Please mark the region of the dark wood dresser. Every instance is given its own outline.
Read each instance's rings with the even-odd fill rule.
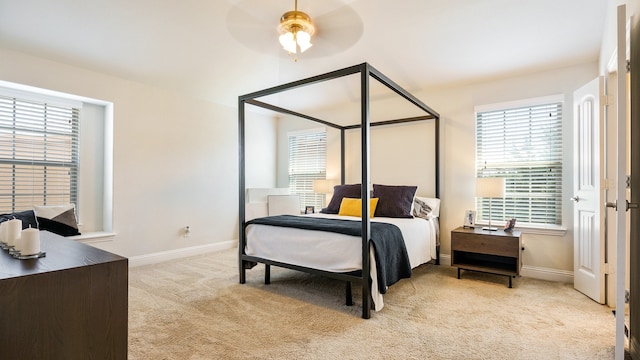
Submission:
[[[12,258],[7,251],[0,250],[0,359],[126,359],[128,340],[128,259],[48,232],[40,232],[41,248],[46,254],[45,258],[22,260]]]

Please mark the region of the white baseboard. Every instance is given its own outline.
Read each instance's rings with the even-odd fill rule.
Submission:
[[[544,280],[567,283],[573,283],[574,279],[572,271],[560,270],[556,269],[546,268],[531,266],[524,265],[520,271],[521,276],[526,277]]]
[[[237,240],[230,240],[211,244],[210,244],[177,249],[173,250],[135,256],[129,258],[129,267],[133,267],[160,263],[166,261],[204,254],[205,253],[215,252],[237,247]]]
[[[523,265],[521,270],[520,275],[524,277],[533,278],[543,280],[567,283],[573,283],[573,272],[569,271],[547,268]],[[451,266],[451,256],[448,254],[440,254],[440,264]]]
[[[86,244],[90,244],[104,242],[110,242],[115,239],[116,233],[112,232],[90,232],[88,233],[82,233],[81,235],[77,235],[68,237],[69,238]]]

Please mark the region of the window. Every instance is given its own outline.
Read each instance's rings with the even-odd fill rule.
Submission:
[[[70,103],[57,100],[13,95],[3,91],[0,95],[0,212],[7,213],[30,209],[35,205],[78,204],[78,177],[79,155],[78,128],[81,103]]]
[[[113,179],[113,103],[101,100],[29,86],[0,80],[0,214],[30,209],[35,205],[76,204],[78,222],[83,240],[100,241],[112,239]]]
[[[491,220],[502,224],[506,219],[517,218],[517,225],[562,225],[562,98],[557,96],[542,99],[532,100],[526,106],[488,106],[481,109],[476,108],[476,177],[504,177],[506,181],[505,198],[478,198],[476,204],[477,218],[488,222],[489,214],[489,204],[491,200]]]
[[[315,194],[312,189],[313,180],[322,179],[326,179],[326,133],[325,129],[314,129],[312,130],[289,133],[288,139],[289,145],[289,186],[291,194],[296,194],[300,196],[301,206],[301,210],[306,206],[315,206],[316,210],[322,208],[324,205],[325,194]]]

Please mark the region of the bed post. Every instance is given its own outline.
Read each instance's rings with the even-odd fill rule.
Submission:
[[[238,111],[239,115],[238,122],[239,150],[238,156],[239,162],[239,238],[238,249],[239,283],[243,285],[246,281],[246,270],[242,256],[244,254],[246,241],[245,236],[245,153],[245,102],[242,97],[239,97],[238,106]]]
[[[346,297],[345,304],[347,306],[353,306],[352,293],[351,282],[347,280],[346,282],[345,289],[345,299]]]
[[[345,183],[345,179],[346,175],[345,174],[346,170],[345,161],[345,129],[341,127],[340,131],[341,147],[341,182],[340,182],[343,186]]]
[[[439,127],[440,117],[436,116],[434,120],[435,122],[435,130],[434,128],[435,133],[434,135],[435,139],[434,143],[435,149],[435,197],[439,199],[440,197],[440,172],[439,174],[440,166],[440,125]]]
[[[440,119],[439,115],[435,117],[435,135],[434,133],[435,141],[435,197],[440,199],[440,129]],[[436,247],[436,257],[435,264],[440,266],[440,244],[438,243]],[[438,220],[438,226],[442,223],[440,217]]]
[[[362,294],[363,313],[362,317],[366,319],[370,318],[371,307],[370,268],[370,259],[369,255],[370,249],[370,219],[369,215],[370,201],[370,194],[369,189],[370,175],[369,171],[370,161],[370,128],[369,105],[369,65],[365,63],[361,65],[361,144],[362,148],[361,152],[362,160],[361,176],[362,220]]]

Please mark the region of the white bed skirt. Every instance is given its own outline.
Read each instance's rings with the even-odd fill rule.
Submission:
[[[284,263],[333,272],[348,272],[361,270],[362,266],[361,248],[362,244],[360,237],[320,231],[262,225],[248,225],[246,229],[246,254]],[[405,242],[411,266],[413,268],[436,258],[437,230],[435,221],[418,218],[372,218],[371,222],[384,222],[394,224],[400,228]],[[372,296],[375,310],[379,311],[384,306],[382,296],[377,287],[377,275],[374,254],[370,250],[372,289]],[[360,218],[325,214],[310,214],[302,216],[310,216],[360,221]]]

